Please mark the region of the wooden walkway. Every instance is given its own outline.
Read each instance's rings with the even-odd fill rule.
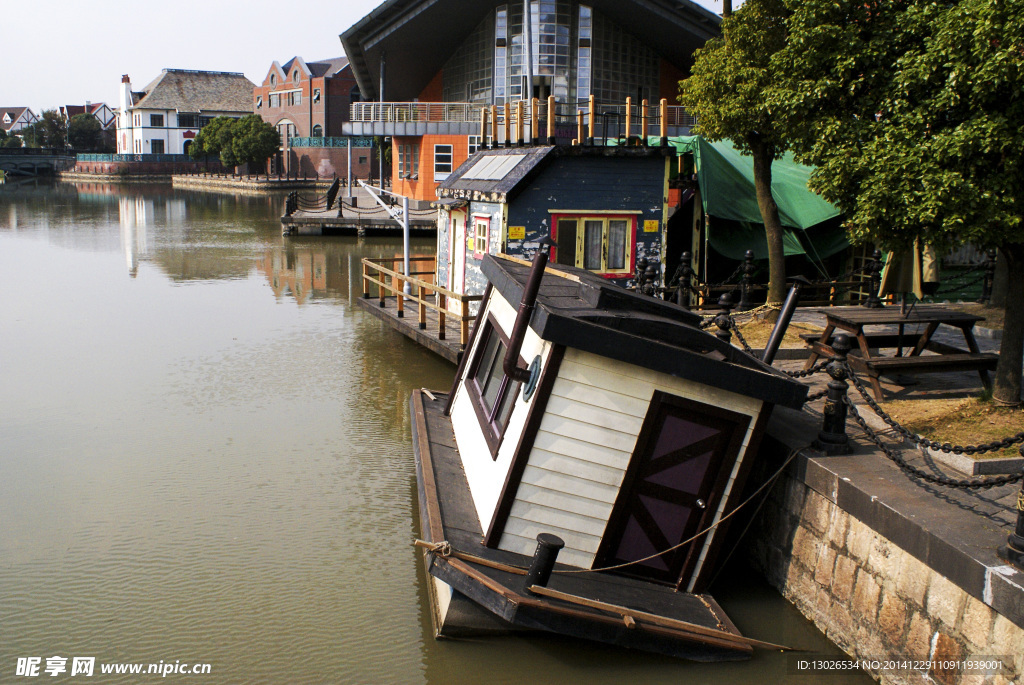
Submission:
[[[426,312],[426,328],[421,330],[418,324],[416,309],[407,301],[403,317],[398,316],[396,296],[389,296],[384,299],[385,306],[381,308],[379,298],[375,297],[358,299],[358,304],[363,308],[393,328],[456,365],[459,363],[463,350],[460,340],[460,325],[449,318],[445,323],[445,339],[439,338],[438,313],[430,308]]]

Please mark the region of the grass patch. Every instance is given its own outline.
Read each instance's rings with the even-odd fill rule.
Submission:
[[[737,320],[739,331],[753,349],[764,348],[774,327],[773,323],[754,317],[748,320]],[[782,347],[799,348],[805,347],[804,341],[798,337],[802,334],[811,334],[820,335],[823,328],[809,324],[797,322],[791,322],[783,339]],[[712,334],[718,330],[715,325],[708,329]],[[733,344],[737,346],[741,346],[734,335]]]
[[[1024,408],[1011,408],[1001,407],[977,397],[953,399],[915,399],[890,401],[882,404],[884,410],[906,428],[932,440],[960,445],[975,445],[1013,436],[1024,428]],[[970,456],[979,459],[1020,457],[1019,444],[1009,448]]]

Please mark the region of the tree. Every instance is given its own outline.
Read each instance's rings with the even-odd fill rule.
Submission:
[[[237,120],[232,127],[232,136],[231,149],[237,164],[248,163],[254,166],[263,165],[268,158],[277,152],[280,146],[280,135],[274,126],[266,122],[259,115],[248,115]]]
[[[43,112],[39,120],[30,126],[33,131],[25,140],[32,139],[32,147],[38,147],[56,149],[62,149],[66,146],[67,138],[67,123],[56,109],[50,109]]]
[[[943,249],[969,242],[981,247],[999,247],[1009,267],[1009,289],[1001,351],[996,373],[994,397],[1000,404],[1020,403],[1024,344],[1024,161],[1020,156],[1024,140],[1024,0],[963,0],[946,3],[917,0],[894,3],[876,0],[788,0],[793,8],[787,46],[772,62],[788,79],[771,97],[780,118],[804,124],[793,142],[799,159],[816,166],[810,186],[846,214],[853,239],[874,241],[886,249],[906,248],[917,239]]]
[[[189,149],[189,153],[192,157],[197,159],[209,156],[219,156],[224,166],[235,166],[236,162],[231,149],[231,143],[233,136],[232,127],[236,119],[229,117],[217,117],[200,130]]]
[[[73,115],[67,125],[67,136],[70,146],[76,150],[95,150],[101,146],[102,126],[99,121],[94,115],[87,113]]]
[[[722,21],[722,37],[709,40],[703,47],[695,52],[695,62],[689,78],[681,82],[680,102],[699,120],[695,131],[713,141],[730,139],[740,151],[752,156],[756,197],[765,228],[769,261],[769,281],[768,302],[782,302],[785,295],[785,258],[782,227],[776,202],[771,191],[773,160],[780,158],[788,147],[785,129],[776,121],[766,95],[780,77],[771,62],[771,56],[785,46],[787,10],[782,0],[748,0],[740,8]]]

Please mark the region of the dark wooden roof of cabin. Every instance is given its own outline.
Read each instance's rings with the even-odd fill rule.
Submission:
[[[784,406],[800,409],[807,395],[807,386],[699,328],[701,317],[675,304],[627,291],[590,272],[552,263],[544,275],[530,327],[544,340]],[[496,290],[514,307],[518,307],[530,270],[528,265],[508,259],[487,255],[482,264],[482,271]]]

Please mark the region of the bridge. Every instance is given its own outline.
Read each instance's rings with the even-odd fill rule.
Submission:
[[[61,150],[37,148],[0,148],[0,167],[9,177],[18,176],[28,176],[51,175],[56,171],[75,166],[75,154]]]

